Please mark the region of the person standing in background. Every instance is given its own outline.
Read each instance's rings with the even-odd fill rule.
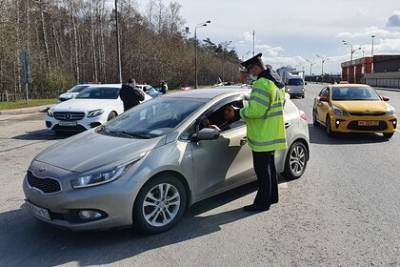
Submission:
[[[124,107],[124,111],[126,111],[132,108],[137,105],[142,101],[144,101],[145,97],[144,92],[143,92],[139,89],[136,86],[136,81],[133,79],[129,79],[124,85],[123,83],[120,92],[120,97],[123,102]]]

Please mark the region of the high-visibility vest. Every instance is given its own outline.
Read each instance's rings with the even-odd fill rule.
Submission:
[[[283,150],[287,148],[286,133],[284,123],[283,110],[284,100],[284,93],[271,81],[262,77],[252,84],[252,89],[248,106],[240,110],[241,117],[246,121],[247,127],[247,138],[248,144],[253,151],[258,152],[266,152],[279,150]]]

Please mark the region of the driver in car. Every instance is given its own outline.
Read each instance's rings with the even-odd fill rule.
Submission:
[[[228,130],[232,128],[232,124],[240,120],[239,111],[240,110],[232,105],[227,105],[217,112],[222,114],[223,122],[219,123],[212,124],[208,118],[204,117],[201,121],[201,127],[204,128],[212,128],[216,129],[221,132],[222,131]]]

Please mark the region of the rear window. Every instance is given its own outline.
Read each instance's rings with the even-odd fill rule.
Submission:
[[[288,84],[288,85],[297,86],[304,85],[304,83],[303,79],[297,78],[299,79],[289,79]]]

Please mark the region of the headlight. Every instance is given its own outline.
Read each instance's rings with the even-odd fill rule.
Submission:
[[[89,111],[87,117],[96,117],[104,113],[104,110],[102,109],[99,109],[95,110]]]
[[[54,113],[52,109],[50,107],[47,112],[47,115],[50,117],[54,117]]]
[[[333,106],[333,111],[335,115],[340,116],[345,116],[349,115],[347,111],[341,109],[335,106]]]
[[[387,111],[386,115],[394,115],[395,111],[395,109],[393,108],[391,109],[388,111]]]
[[[96,172],[87,175],[81,176],[72,180],[71,179],[71,184],[74,189],[84,188],[89,187],[95,186],[111,182],[121,177],[125,172],[128,168],[137,162],[143,157],[144,157],[144,153],[134,160],[129,162],[129,163],[122,165],[120,165],[112,169],[100,172]]]

